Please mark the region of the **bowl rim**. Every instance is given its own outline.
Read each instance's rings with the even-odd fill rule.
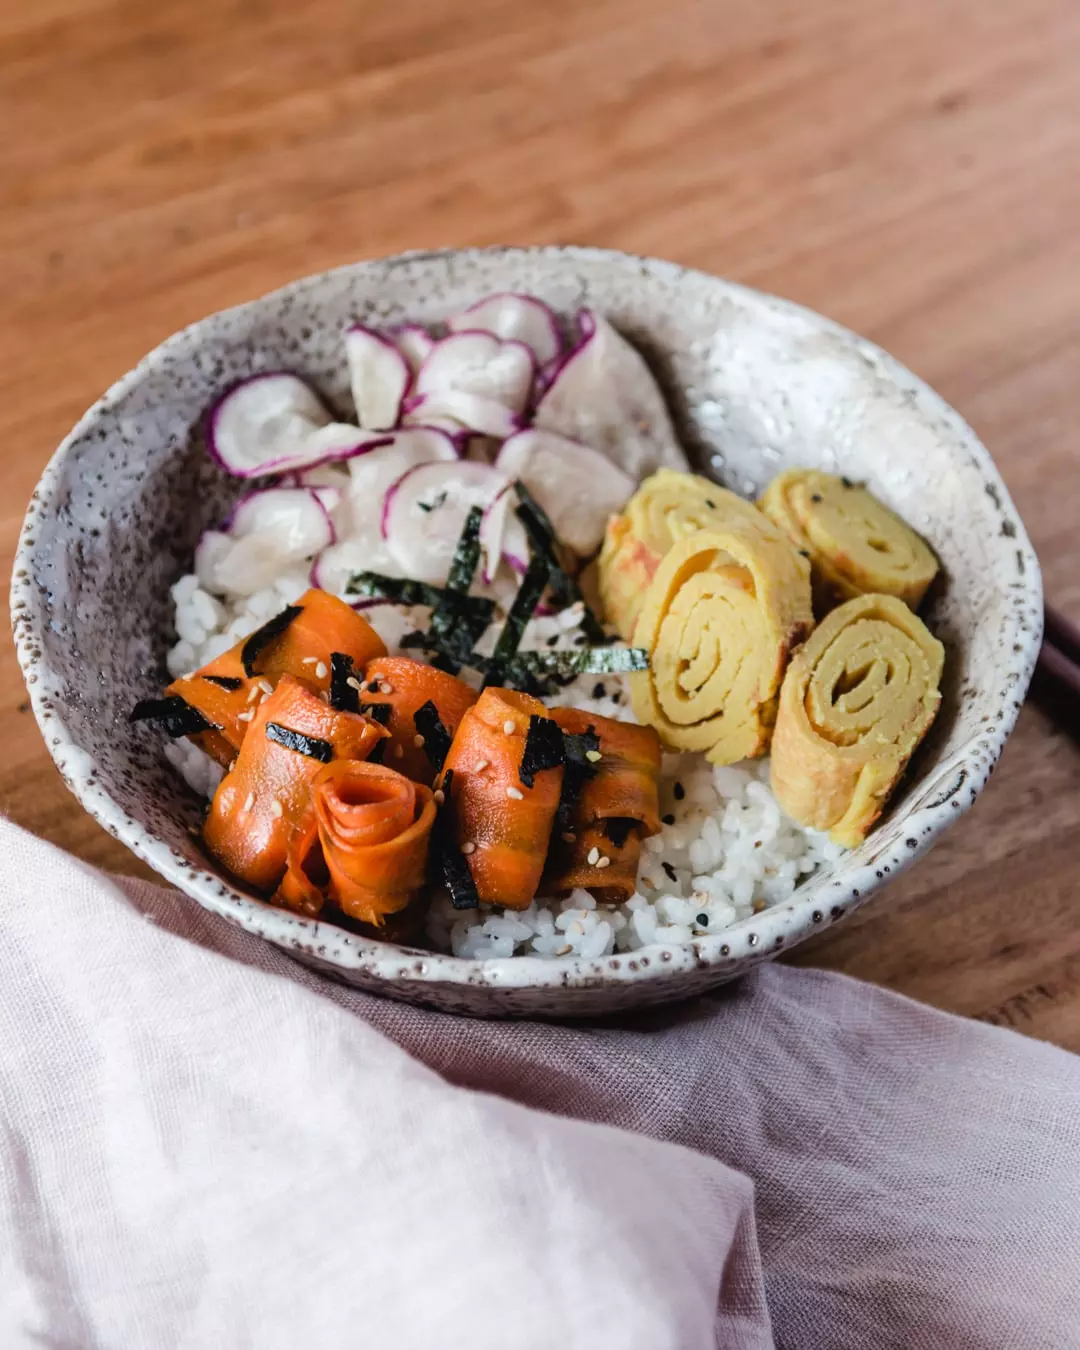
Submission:
[[[51,456],[32,495],[15,553],[10,601],[16,651],[39,729],[64,781],[92,817],[160,875],[209,910],[284,947],[308,953],[322,966],[363,974],[390,993],[407,985],[421,998],[423,987],[466,986],[494,989],[581,989],[648,982],[705,967],[716,970],[718,979],[762,961],[863,905],[885,876],[903,870],[927,851],[949,824],[970,807],[985,784],[1016,721],[1041,644],[1042,588],[1039,564],[1016,508],[990,455],[972,429],[944,399],[887,352],[843,326],[797,303],[673,262],[594,247],[539,245],[409,251],[383,258],[358,261],[302,277],[251,300],[205,316],[168,337],[111,386],[79,420]],[[1013,687],[993,723],[958,747],[906,810],[905,827],[892,850],[831,880],[813,906],[800,894],[721,931],[680,946],[662,944],[596,958],[530,956],[466,958],[353,935],[329,923],[296,915],[243,893],[204,867],[197,867],[124,811],[97,779],[93,764],[47,696],[53,682],[41,634],[47,619],[33,575],[39,528],[53,518],[64,461],[72,445],[111,414],[113,408],[163,361],[193,351],[207,328],[302,293],[336,276],[448,258],[553,257],[568,262],[601,262],[722,287],[747,303],[811,323],[818,331],[834,335],[876,364],[887,380],[905,386],[958,435],[983,477],[992,500],[1013,524],[1007,547],[1016,554],[1031,621],[1023,626],[1011,607],[1005,631],[1015,658],[1008,677]]]

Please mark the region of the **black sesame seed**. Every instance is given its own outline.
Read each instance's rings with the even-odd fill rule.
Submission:
[[[574,646],[579,647],[584,646],[588,643],[588,639],[585,634],[581,634],[574,639]]]
[[[808,559],[811,557],[810,551],[806,549],[800,549],[799,551],[800,555]]]
[[[669,878],[673,883],[677,881],[677,876],[674,866],[669,862],[665,861],[662,865],[665,872]]]
[[[705,499],[707,506],[711,509],[716,509],[715,503],[710,499]]]
[[[676,781],[673,788],[673,794],[676,800],[683,800],[685,797],[685,789],[681,782]]]
[[[559,639],[559,635],[552,635],[547,640],[547,644],[549,648],[553,648],[557,646]]]
[[[662,816],[662,823],[669,826],[675,824],[675,818],[674,814],[669,813]]]
[[[814,493],[811,497],[811,501],[816,504],[821,503],[823,499],[822,495],[818,493]]]
[[[842,476],[841,481],[844,487],[848,489],[851,489],[855,487],[855,483],[846,476]]]
[[[599,699],[606,697],[606,688],[603,682],[597,682],[594,686],[592,692],[592,698]]]
[[[707,927],[709,922],[709,917],[707,913],[701,912],[696,917],[696,922],[699,927]]]

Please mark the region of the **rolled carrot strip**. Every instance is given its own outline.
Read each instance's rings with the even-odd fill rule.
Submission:
[[[216,730],[198,733],[190,738],[221,764],[231,764],[248,731],[254,689],[271,689],[282,675],[290,674],[321,693],[329,692],[333,653],[345,654],[359,671],[372,659],[386,654],[386,647],[373,628],[346,603],[322,590],[312,589],[257,631],[192,674],[171,683],[165,695],[178,695],[212,722]]]
[[[386,705],[389,709],[388,720],[383,723],[391,735],[382,760],[417,783],[431,784],[441,769],[448,745],[437,744],[440,734],[429,716],[422,713],[418,725],[417,714],[431,704],[439,722],[452,741],[465,714],[478,700],[480,694],[461,680],[434,667],[405,658],[380,657],[369,662],[365,670],[366,689],[361,696],[364,705]]]
[[[588,889],[601,903],[620,903],[634,893],[643,839],[660,831],[658,784],[661,762],[661,746],[654,729],[603,717],[570,708],[552,709],[551,716],[567,736],[594,737],[598,743],[592,759],[570,758],[565,769],[562,818],[553,837],[543,887],[561,895],[577,888]]]
[[[456,843],[466,857],[480,902],[525,910],[538,890],[564,778],[562,764],[522,775],[523,756],[533,720],[551,723],[543,703],[528,695],[502,688],[488,688],[463,716],[443,769],[452,772],[450,800]]]
[[[386,733],[381,726],[360,714],[335,710],[292,676],[284,675],[273,693],[252,707],[252,719],[231,771],[224,777],[215,794],[202,832],[207,849],[228,871],[254,889],[274,891],[286,871],[288,846],[293,834],[309,818],[311,785],[324,764],[335,759],[364,760]]]
[[[364,923],[380,927],[388,916],[401,912],[425,884],[429,843],[436,812],[432,790],[383,765],[342,761],[328,764],[317,773],[311,789],[322,857],[326,866],[328,894],[348,916]]]

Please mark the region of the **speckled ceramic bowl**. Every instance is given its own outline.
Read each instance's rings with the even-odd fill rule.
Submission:
[[[1041,637],[1041,587],[1037,561],[990,456],[964,422],[927,387],[875,346],[799,307],[672,264],[588,249],[546,248],[424,253],[356,265],[300,281],[258,301],[208,318],[168,340],[111,389],[59,447],[33,496],[15,564],[12,604],[19,657],[45,741],[71,790],[100,823],[193,900],[346,982],[454,1011],[484,1015],[581,1016],[685,997],[729,979],[850,913],[920,855],[974,801],[992,769],[1021,706]],[[162,758],[158,731],[126,721],[134,701],[160,688],[170,635],[168,587],[188,566],[200,530],[218,520],[236,489],[203,455],[198,428],[202,411],[224,384],[260,369],[292,367],[310,376],[346,410],[349,405],[339,332],[349,319],[377,324],[439,320],[489,291],[532,291],[566,314],[585,304],[599,308],[637,342],[655,364],[697,465],[744,494],[754,494],[783,466],[815,465],[861,479],[930,539],[945,565],[925,615],[948,652],[942,713],[884,821],[862,847],[813,877],[789,902],[685,948],[656,947],[594,960],[495,959],[475,962],[357,938],[329,925],[291,915],[237,890],[210,866],[190,832],[200,809]]]

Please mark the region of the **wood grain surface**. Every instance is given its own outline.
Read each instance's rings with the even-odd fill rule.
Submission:
[[[932,383],[973,423],[997,459],[1041,556],[1049,598],[1080,620],[1080,7],[1075,0],[949,0],[899,5],[890,0],[544,0],[306,0],[0,0],[0,536],[5,576],[25,503],[48,455],[84,408],[152,346],[184,324],[316,269],[408,248],[500,242],[585,242],[670,257],[803,302],[874,338]],[[1080,749],[1031,704],[985,796],[930,856],[854,919],[799,950],[794,959],[838,968],[944,1007],[1080,1049]],[[37,734],[8,642],[0,665],[0,808],[31,830],[97,864],[136,873],[141,865],[95,826],[65,791]]]

